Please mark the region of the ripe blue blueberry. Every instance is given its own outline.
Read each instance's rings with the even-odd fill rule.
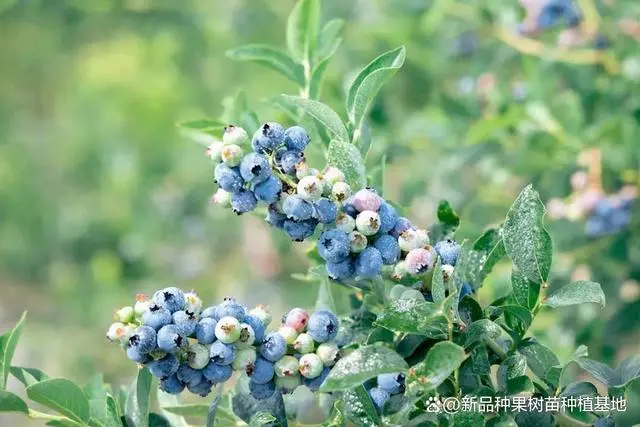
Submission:
[[[165,308],[172,313],[184,309],[186,303],[183,291],[181,289],[174,287],[168,287],[163,289],[156,292],[153,297],[153,303],[157,305]]]
[[[200,317],[201,319],[206,318],[211,318],[217,321],[219,319],[217,316],[217,306],[211,306],[206,308],[200,313]]]
[[[349,279],[353,277],[355,273],[355,263],[352,258],[348,258],[344,260],[336,263],[327,262],[326,267],[329,278],[336,281],[341,281]]]
[[[401,373],[387,373],[378,375],[377,380],[378,387],[382,389],[391,394],[395,394],[404,392],[405,388],[405,375]]]
[[[220,188],[230,193],[238,192],[243,187],[244,181],[240,173],[239,167],[232,168],[222,162],[216,166],[214,174],[215,181]]]
[[[378,387],[376,387],[369,390],[369,394],[376,408],[376,410],[380,413],[384,407],[384,406],[389,399],[391,395],[386,391]]]
[[[271,204],[268,208],[267,215],[265,221],[269,224],[275,227],[280,229],[284,228],[284,223],[287,218],[285,214],[279,211],[276,204]]]
[[[230,365],[233,361],[237,352],[235,344],[225,344],[220,341],[215,341],[211,346],[210,353],[211,361],[219,365]]]
[[[287,174],[292,176],[296,175],[296,165],[305,158],[302,153],[298,151],[289,150],[284,152],[281,157],[279,165],[282,171]]]
[[[215,331],[217,322],[214,318],[204,318],[199,321],[195,331],[198,342],[205,345],[213,343],[216,339],[215,335]]]
[[[348,257],[350,244],[348,234],[341,230],[337,229],[332,229],[323,232],[320,236],[317,244],[319,255],[325,260],[332,263],[337,263],[343,261]]]
[[[243,159],[240,165],[240,174],[245,181],[254,185],[258,184],[266,180],[271,174],[271,170],[268,159],[264,155],[256,153],[248,153]]]
[[[196,327],[198,323],[197,317],[194,312],[181,310],[173,313],[173,323],[181,329],[182,335],[188,337],[194,334]]]
[[[170,324],[172,321],[172,316],[170,311],[165,308],[160,306],[156,304],[152,304],[147,311],[143,313],[141,320],[143,324],[151,327],[157,330],[166,325]]]
[[[351,202],[353,201],[353,196],[350,196],[344,203],[342,207],[342,211],[346,214],[350,216],[355,219],[357,216],[359,212],[356,208]]]
[[[307,238],[312,236],[316,228],[318,223],[316,219],[310,219],[299,221],[288,219],[284,221],[284,229],[287,235],[294,241],[303,241]]]
[[[320,223],[325,224],[329,224],[335,221],[337,214],[337,207],[334,202],[326,198],[321,198],[313,204],[314,208],[314,216]]]
[[[148,354],[140,352],[138,348],[133,346],[128,346],[126,352],[128,358],[134,362],[141,364],[146,364],[152,361],[152,357]]]
[[[140,354],[144,354],[148,353],[152,351],[156,348],[156,344],[157,336],[156,331],[152,327],[143,325],[137,328],[131,336],[128,341],[129,346],[135,348]]]
[[[157,336],[157,340],[159,349],[163,351],[171,353],[184,346],[188,344],[187,338],[183,334],[183,329],[176,325],[172,324],[163,327],[158,331]]]
[[[390,234],[397,239],[401,234],[410,229],[414,229],[414,228],[409,219],[405,217],[399,217],[396,221],[393,227],[390,231]]]
[[[390,235],[386,234],[379,237],[374,243],[374,247],[379,250],[382,258],[383,263],[386,265],[392,265],[397,263],[400,258],[400,248],[397,239]]]
[[[443,264],[448,265],[455,266],[460,252],[461,248],[459,244],[453,240],[448,239],[436,243],[434,247],[436,251],[440,257]]]
[[[194,394],[198,395],[202,397],[206,397],[211,391],[213,385],[208,379],[204,379],[198,383],[193,385],[187,384],[188,391]]]
[[[257,201],[256,197],[252,191],[242,189],[235,193],[231,194],[231,205],[233,212],[239,215],[251,211],[255,209],[257,205]]]
[[[282,209],[289,219],[292,219],[298,221],[303,221],[312,218],[314,212],[313,205],[298,195],[291,195],[286,197],[283,203]]]
[[[279,124],[274,122],[270,122],[262,125],[254,134],[252,140],[252,149],[258,153],[270,153],[284,142],[284,128]]]
[[[178,379],[177,375],[175,374],[163,379],[159,381],[159,388],[163,391],[170,394],[179,394],[185,389],[185,384]]]
[[[471,284],[467,282],[463,284],[460,291],[460,299],[467,295],[471,295],[473,292],[473,288]]]
[[[287,129],[284,134],[284,142],[289,150],[294,150],[300,152],[304,151],[306,147],[310,142],[310,138],[307,132],[303,127],[299,126],[294,126]]]
[[[339,326],[338,318],[331,312],[327,310],[320,310],[312,314],[308,321],[307,332],[315,341],[321,343],[329,341],[335,338],[338,332]]]
[[[264,181],[256,185],[253,189],[254,195],[258,200],[269,204],[274,203],[278,200],[280,193],[282,190],[282,182],[277,177],[272,175]]]
[[[241,304],[237,303],[236,299],[232,297],[225,297],[222,303],[217,307],[216,316],[219,320],[220,319],[228,316],[236,318],[240,322],[244,321],[246,314],[246,309]]]
[[[279,333],[273,332],[266,335],[260,348],[260,353],[263,358],[271,362],[275,362],[281,358],[286,354],[287,349],[287,345],[285,340]]]
[[[320,387],[330,372],[330,368],[325,367],[320,374],[320,375],[314,378],[308,378],[302,375],[302,384],[304,385],[312,391],[317,391]]]
[[[378,212],[380,219],[380,232],[385,233],[391,231],[394,227],[398,219],[398,215],[394,207],[387,202],[383,202],[380,206]]]
[[[202,370],[197,369],[193,369],[193,368],[186,364],[181,364],[178,369],[177,374],[176,372],[177,377],[181,382],[185,384],[189,384],[193,386],[199,383],[203,379],[203,375]]]
[[[168,354],[160,359],[152,361],[148,365],[149,370],[152,375],[161,379],[166,378],[178,372],[179,366],[179,362],[176,356],[172,354]]]
[[[254,344],[259,344],[263,341],[265,333],[265,327],[262,321],[256,315],[249,314],[244,317],[244,322],[251,326],[254,332],[255,336],[255,340]]]
[[[264,384],[272,380],[274,376],[274,364],[271,362],[261,357],[258,357],[255,362],[255,363],[248,367],[246,373],[251,379],[253,381],[259,384]]]
[[[270,381],[266,383],[262,384],[257,383],[251,379],[249,382],[249,389],[251,394],[255,399],[262,400],[266,399],[273,395],[276,389],[274,381]]]
[[[374,247],[371,246],[364,249],[358,256],[355,263],[355,272],[358,277],[366,279],[370,279],[375,277],[380,274],[383,263],[381,252]]]
[[[221,365],[216,363],[212,361],[202,371],[205,378],[212,383],[215,384],[221,383],[226,381],[233,375],[233,371],[230,365]]]

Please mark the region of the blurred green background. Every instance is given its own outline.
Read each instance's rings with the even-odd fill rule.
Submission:
[[[195,289],[210,303],[232,294],[246,304],[269,303],[276,319],[289,306],[312,306],[317,288],[289,277],[306,271],[305,245],[293,245],[255,216],[239,218],[208,203],[213,190],[212,167],[201,147],[185,138],[174,125],[180,120],[220,116],[241,88],[261,120],[289,121],[265,99],[281,93],[296,93],[292,83],[260,65],[232,61],[224,56],[227,49],[254,42],[283,46],[286,18],[295,1],[127,0],[4,0],[0,8],[0,331],[11,327],[24,309],[29,311],[28,323],[14,363],[83,382],[99,370],[114,384],[128,383],[136,370],[103,336],[116,307],[131,304],[135,294],[171,284]],[[591,2],[601,16],[594,34],[608,39],[607,49],[594,51],[594,39],[586,35],[580,47],[556,49],[562,28],[534,37],[552,50],[555,57],[522,54],[525,44],[510,46],[500,31],[513,32],[527,12],[517,0],[466,2],[442,0],[324,0],[323,19],[345,18],[344,41],[329,67],[321,99],[342,113],[344,90],[357,71],[379,53],[402,44],[407,46],[407,62],[380,95],[369,120],[374,145],[367,161],[372,170],[386,157],[385,195],[408,207],[412,221],[428,226],[433,220],[439,199],[448,198],[463,218],[459,237],[476,238],[486,226],[500,223],[518,191],[532,181],[545,200],[571,195],[570,176],[579,169],[578,156],[588,148],[600,149],[603,189],[612,194],[624,185],[638,186],[640,158],[640,29],[640,4],[634,0]],[[640,229],[637,213],[631,227],[607,237],[587,239],[583,220],[548,222],[556,247],[552,285],[585,276],[602,283],[609,304],[603,313],[589,306],[541,314],[532,327],[535,336],[566,358],[578,344],[588,344],[592,357],[613,364],[638,350],[640,296]],[[506,265],[495,272],[477,297],[487,302],[507,292],[511,268]],[[580,52],[595,52],[596,62],[581,63]],[[8,425],[21,425],[23,419],[6,418]]]

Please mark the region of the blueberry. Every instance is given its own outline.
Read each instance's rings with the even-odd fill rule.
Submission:
[[[248,153],[242,160],[240,167],[240,173],[244,181],[248,182],[254,185],[256,185],[266,180],[271,174],[271,170],[268,159],[264,155],[256,153]]]
[[[266,335],[260,349],[260,353],[263,358],[271,362],[275,362],[281,358],[286,354],[287,349],[287,345],[284,338],[278,333],[273,332]]]
[[[459,244],[453,240],[449,239],[435,243],[434,248],[440,257],[443,264],[448,265],[455,266],[460,252],[461,248]]]
[[[355,273],[355,263],[350,257],[344,260],[337,263],[332,263],[328,262],[326,266],[329,278],[336,281],[340,281],[348,279],[353,277]]]
[[[370,279],[375,277],[380,274],[383,263],[381,252],[377,249],[373,247],[367,247],[360,253],[356,259],[355,266],[355,270],[356,276],[366,279]]]
[[[216,363],[212,361],[202,371],[204,377],[209,381],[214,384],[222,383],[228,380],[232,375],[233,371],[230,365],[221,365]]]
[[[215,181],[219,187],[226,191],[230,193],[234,193],[240,190],[244,186],[244,181],[240,173],[239,168],[232,168],[222,162],[216,166],[214,174],[215,176]]]
[[[199,321],[195,331],[196,337],[199,343],[204,344],[211,344],[216,340],[215,333],[215,329],[218,322],[213,318],[204,318]]]
[[[285,131],[283,127],[279,124],[274,122],[270,122],[262,125],[254,134],[252,140],[252,147],[255,152],[260,153],[270,153],[279,146],[283,144]]]
[[[141,354],[145,354],[150,352],[156,349],[157,335],[155,329],[149,326],[139,326],[134,332],[131,336],[128,341],[129,346],[135,348],[137,352]]]
[[[196,384],[191,385],[187,384],[187,389],[192,393],[198,395],[202,397],[206,397],[211,391],[213,385],[208,379],[204,379]]]
[[[243,189],[231,195],[231,205],[233,212],[239,215],[254,210],[257,206],[257,201],[256,197],[253,192]]]
[[[436,257],[435,251],[431,247],[427,248],[422,248],[412,249],[405,258],[408,273],[412,275],[418,275],[423,273],[432,268],[435,263]]]
[[[306,147],[310,141],[310,138],[306,130],[300,126],[294,126],[287,129],[284,134],[284,142],[289,150],[294,150],[300,152],[304,151]]]
[[[326,198],[321,198],[314,203],[315,218],[322,224],[329,224],[335,221],[337,214],[337,208],[334,202]]]
[[[211,361],[219,365],[230,365],[233,361],[235,357],[237,352],[235,344],[225,344],[220,341],[215,341],[211,346],[210,353]]]
[[[595,214],[600,217],[605,218],[612,214],[615,209],[615,208],[611,200],[605,198],[598,201],[598,202],[595,207]]]
[[[176,356],[172,354],[167,354],[166,356],[160,359],[152,361],[148,365],[149,370],[152,375],[162,379],[166,378],[178,372],[179,366],[179,362]]]
[[[246,373],[251,379],[253,381],[259,384],[263,384],[271,381],[274,376],[274,364],[271,362],[261,357],[258,357],[255,362],[255,363],[248,367]]]
[[[203,375],[202,370],[194,369],[187,364],[181,364],[178,369],[177,374],[176,372],[177,377],[182,383],[186,384],[195,385],[199,383],[203,379]]]
[[[182,335],[189,337],[194,334],[198,321],[194,312],[181,310],[174,313],[172,317],[173,317],[173,324],[180,328]]]
[[[617,231],[628,226],[631,222],[631,212],[620,207],[619,207],[609,216],[609,221],[614,230],[611,231]]]
[[[394,227],[398,219],[398,215],[396,212],[395,208],[388,203],[384,201],[380,206],[378,212],[380,219],[380,232],[385,233],[391,231]]]
[[[391,394],[403,393],[405,389],[405,375],[401,373],[387,373],[378,375],[377,380],[378,387]]]
[[[181,382],[175,374],[163,379],[159,383],[159,388],[163,391],[170,394],[179,394],[185,389],[185,384]]]
[[[589,237],[597,237],[607,233],[607,225],[605,221],[601,218],[596,216],[592,216],[587,219],[585,226],[585,234]]]
[[[270,381],[266,383],[262,384],[256,382],[250,379],[249,384],[249,389],[251,394],[255,399],[262,400],[266,399],[273,395],[276,389],[274,381]]]
[[[268,206],[267,215],[265,219],[267,223],[275,227],[280,229],[284,228],[284,223],[286,219],[286,215],[280,212],[275,204],[272,204]]]
[[[312,378],[302,377],[302,383],[313,392],[317,391],[320,387],[330,372],[330,368],[325,367],[322,371],[318,377]]]
[[[217,308],[216,315],[218,319],[228,316],[236,318],[240,322],[244,321],[246,315],[246,311],[245,307],[238,303],[235,298],[231,297],[225,297],[223,301]]]
[[[287,219],[284,223],[284,229],[287,235],[294,241],[303,241],[307,238],[312,236],[315,231],[316,227],[318,223],[316,219],[311,219],[300,221],[293,220]]]
[[[320,256],[327,262],[336,263],[343,261],[348,257],[350,244],[348,234],[341,230],[336,229],[332,229],[323,232],[320,236],[317,245]]]
[[[272,175],[264,181],[254,187],[253,190],[255,197],[260,201],[270,204],[274,203],[278,200],[280,193],[282,190],[282,182],[277,177]]]
[[[172,324],[162,327],[157,334],[157,340],[159,349],[166,352],[171,353],[188,344],[187,339],[183,333],[183,329],[176,325]]]
[[[460,292],[460,301],[464,296],[468,295],[471,295],[473,292],[473,288],[471,284],[467,282],[462,285]]]
[[[307,329],[307,333],[317,342],[322,343],[334,339],[337,334],[339,327],[339,322],[336,316],[332,312],[325,310],[321,310],[315,312],[309,319]]]
[[[291,327],[295,329],[297,333],[303,332],[306,327],[309,317],[309,315],[307,311],[301,308],[292,308],[283,318],[283,324]]]
[[[296,166],[304,157],[302,153],[297,151],[290,150],[284,152],[281,157],[279,163],[281,170],[285,173],[289,175],[296,175]]]
[[[357,216],[359,212],[351,202],[353,199],[353,197],[351,197],[345,201],[342,207],[342,211],[346,214],[350,216],[355,219]]]
[[[313,205],[298,195],[291,195],[286,197],[283,203],[282,210],[287,216],[287,218],[299,221],[307,220],[312,218],[314,212]]]
[[[388,265],[392,265],[397,263],[400,257],[400,248],[397,239],[392,236],[387,234],[388,235],[383,235],[375,240],[374,247],[379,250],[381,255],[383,264]]]
[[[255,336],[255,344],[263,343],[262,342],[264,338],[265,332],[265,327],[261,320],[257,317],[250,314],[245,316],[244,322],[251,326],[254,332]]]
[[[390,396],[388,392],[378,387],[370,389],[368,392],[376,408],[376,410],[380,413],[384,407],[387,401],[389,400]]]
[[[172,316],[170,311],[165,308],[160,306],[156,304],[152,304],[147,311],[143,313],[141,320],[143,325],[149,326],[157,330],[166,325],[170,324],[172,321]]]
[[[165,308],[172,313],[184,309],[186,303],[183,291],[175,287],[169,287],[158,291],[154,294],[153,299],[153,303],[157,305]]]
[[[128,346],[126,352],[128,358],[133,361],[140,364],[146,364],[152,361],[152,357],[145,353],[140,352],[137,347]]]
[[[399,217],[396,221],[393,227],[390,231],[390,233],[393,237],[397,238],[404,232],[410,229],[414,228],[409,219],[405,217]]]
[[[215,320],[219,320],[216,313],[217,309],[217,306],[210,306],[205,309],[200,313],[200,317],[201,319],[206,318],[211,318]]]

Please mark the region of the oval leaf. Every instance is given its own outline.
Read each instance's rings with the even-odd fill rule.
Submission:
[[[599,283],[588,281],[576,281],[564,286],[545,300],[544,305],[552,308],[570,306],[585,303],[596,303],[604,308],[606,302],[604,294]]]
[[[540,284],[532,281],[522,274],[519,270],[513,269],[512,272],[511,282],[513,291],[513,295],[518,305],[532,310],[536,305],[538,301],[540,289]]]
[[[446,317],[440,308],[435,304],[414,299],[399,299],[388,304],[383,311],[378,317],[374,324],[395,332],[400,332],[426,336],[432,338],[441,339],[446,338],[448,329],[448,322]]]
[[[310,63],[315,45],[318,36],[319,16],[319,0],[300,0],[293,9],[288,18],[286,36],[287,44],[290,54],[299,61]]]
[[[21,335],[23,326],[26,318],[26,312],[24,312],[14,328],[0,337],[0,388],[6,388],[9,373],[13,356],[19,339]]]
[[[353,144],[340,140],[335,139],[330,142],[327,154],[327,161],[328,165],[338,167],[345,175],[346,182],[350,185],[353,192],[365,187],[366,185],[366,170],[363,158],[359,150]]]
[[[11,366],[10,373],[17,379],[27,387],[37,382],[42,381],[48,379],[48,376],[43,372],[35,368],[27,368]]]
[[[518,349],[519,352],[526,357],[528,366],[538,378],[545,379],[549,370],[553,367],[559,365],[560,363],[556,355],[547,347],[534,341],[529,340],[522,343]]]
[[[296,63],[289,55],[277,49],[266,45],[256,44],[252,45],[248,45],[227,51],[226,54],[230,59],[255,62],[275,70],[299,85],[304,86],[305,82],[303,69],[301,65]]]
[[[28,408],[25,402],[18,396],[8,391],[4,390],[0,390],[0,413],[5,412],[21,412],[28,415]]]
[[[381,420],[372,401],[365,387],[361,385],[351,390],[344,392],[343,397],[345,404],[345,412],[346,416],[357,424],[367,426],[374,425],[376,426],[381,425]]]
[[[56,411],[72,420],[86,424],[88,422],[90,415],[89,401],[81,389],[74,383],[66,379],[57,378],[59,379],[50,379],[36,383],[26,388],[27,395],[30,399]]]
[[[465,348],[476,342],[486,339],[494,339],[500,336],[502,332],[500,326],[488,319],[481,319],[471,324],[467,329],[464,335],[465,339]]]
[[[520,194],[508,212],[503,229],[503,239],[507,255],[524,276],[537,283],[545,283],[548,277],[552,259],[552,242],[549,234],[544,227],[543,220],[545,209],[537,192],[529,184]]]
[[[130,388],[125,407],[125,416],[128,421],[137,427],[148,427],[149,411],[149,400],[152,377],[147,368],[139,370],[137,377]]]
[[[330,58],[336,51],[342,41],[341,37],[345,22],[341,19],[332,19],[324,25],[320,33],[316,51],[316,62],[322,62]]]
[[[443,382],[457,369],[458,369],[467,356],[463,348],[451,342],[445,341],[436,344],[429,350],[424,360],[410,369],[407,377],[409,394],[414,394],[418,391],[426,392],[439,386]]]
[[[302,109],[308,114],[323,125],[335,137],[343,141],[348,141],[348,133],[342,121],[336,112],[326,105],[320,102],[299,97],[286,95],[279,96],[286,102],[291,105],[294,105]]]
[[[386,347],[371,345],[357,349],[338,361],[320,388],[321,391],[325,392],[349,390],[356,386],[360,385],[365,381],[378,375],[384,373],[405,372],[408,367],[404,359],[394,351]]]

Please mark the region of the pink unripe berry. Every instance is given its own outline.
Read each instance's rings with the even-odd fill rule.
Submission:
[[[307,311],[301,308],[295,308],[290,310],[285,319],[285,325],[293,328],[299,333],[303,332],[306,327],[309,317],[309,315]]]
[[[360,212],[367,211],[372,211],[377,212],[381,204],[381,199],[374,191],[367,189],[362,189],[355,193],[352,203],[355,208]]]
[[[435,262],[436,256],[435,251],[430,247],[427,248],[422,248],[412,249],[407,255],[405,259],[408,273],[412,275],[418,275],[432,268]]]

